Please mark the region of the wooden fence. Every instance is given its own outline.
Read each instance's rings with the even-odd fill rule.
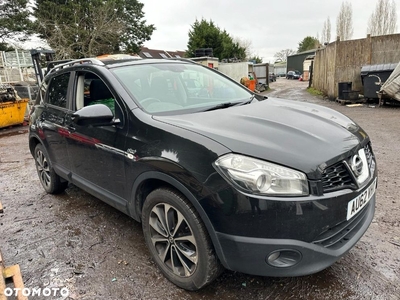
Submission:
[[[359,90],[363,93],[363,88],[360,75],[361,67],[365,65],[377,64],[396,63],[400,62],[400,34],[391,34],[393,35],[376,36],[372,37],[368,35],[367,38],[347,41],[336,41],[329,44],[324,48],[317,50],[314,63],[313,76],[313,81],[312,86],[317,89],[325,93],[331,99],[338,97],[338,82],[352,82],[352,90]]]

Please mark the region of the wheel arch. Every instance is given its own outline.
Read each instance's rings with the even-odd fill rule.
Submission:
[[[32,155],[34,155],[34,151],[36,147],[39,143],[41,143],[40,139],[38,137],[34,136],[30,136],[29,139],[29,148]]]
[[[131,198],[128,204],[128,209],[130,216],[139,222],[141,222],[141,212],[144,201],[149,193],[154,190],[161,187],[169,187],[174,189],[183,195],[195,208],[206,228],[215,250],[219,259],[224,266],[226,266],[225,259],[220,243],[215,231],[214,227],[203,208],[190,190],[176,179],[164,173],[156,171],[149,171],[138,176],[132,188]]]

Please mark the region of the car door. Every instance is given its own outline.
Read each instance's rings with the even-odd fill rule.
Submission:
[[[59,174],[63,173],[65,177],[70,168],[70,162],[67,153],[65,134],[66,130],[66,117],[70,112],[71,114],[69,97],[70,71],[56,76],[46,79],[41,88],[40,95],[43,101],[43,109],[40,118],[39,129],[41,133],[43,145],[44,143],[53,166]]]
[[[125,166],[124,162],[125,156],[125,140],[128,128],[128,123],[126,120],[126,114],[123,103],[109,87],[105,81],[95,74],[90,72],[77,72],[74,81],[74,92],[73,99],[74,107],[73,111],[77,111],[86,106],[96,104],[104,104],[110,107],[114,113],[115,117],[121,121],[118,125],[98,126],[76,124],[73,120],[72,112],[67,116],[68,128],[70,132],[67,140],[68,146],[68,153],[72,163],[72,182],[88,190],[93,194],[108,202],[112,205],[120,209],[126,205],[125,201],[127,194],[125,183]]]

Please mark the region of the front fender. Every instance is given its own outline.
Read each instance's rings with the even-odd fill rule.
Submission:
[[[140,222],[141,220],[141,214],[142,204],[139,197],[135,197],[139,191],[141,184],[147,180],[156,180],[164,182],[170,186],[174,188],[186,197],[194,207],[199,215],[204,224],[211,239],[217,254],[221,262],[224,264],[225,260],[219,240],[217,236],[214,228],[202,206],[200,205],[199,200],[195,197],[193,192],[191,191],[184,185],[176,179],[171,176],[161,172],[157,171],[149,171],[144,173],[140,174],[133,185],[132,189],[131,198],[128,204],[128,209],[131,216],[136,220]]]

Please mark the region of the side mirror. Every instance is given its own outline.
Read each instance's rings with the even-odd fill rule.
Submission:
[[[114,116],[110,108],[103,104],[95,104],[84,107],[72,114],[72,118],[73,122],[79,125],[105,126],[108,126],[117,124],[120,122],[118,118],[114,120]]]

